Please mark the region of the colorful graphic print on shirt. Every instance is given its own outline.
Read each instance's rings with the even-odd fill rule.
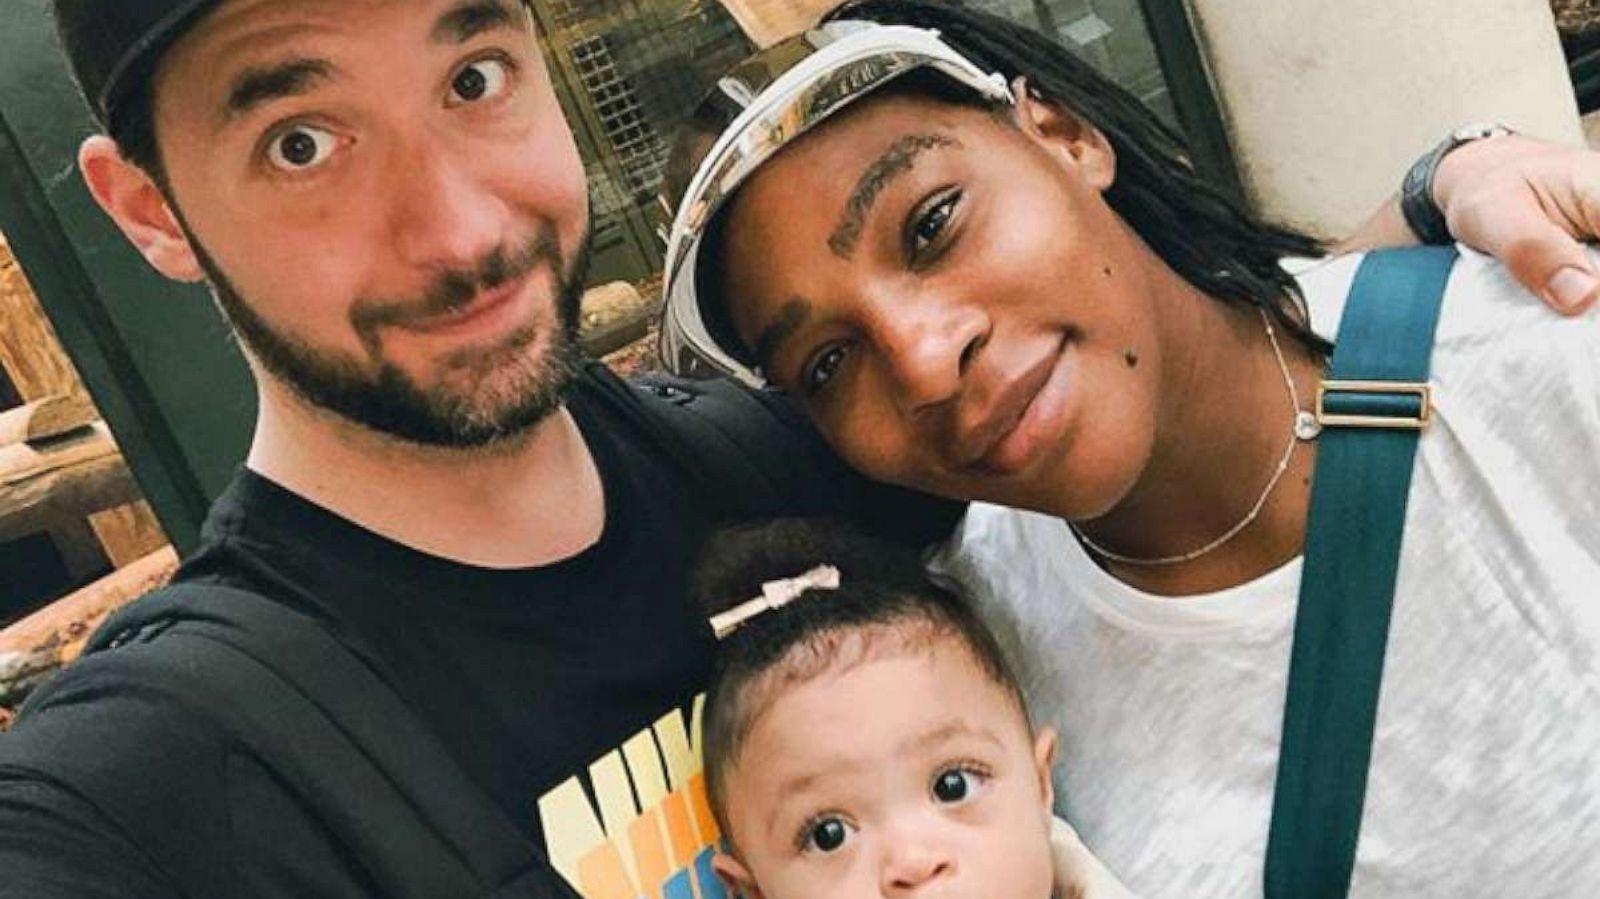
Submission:
[[[571,777],[542,796],[538,804],[550,864],[586,899],[730,899],[712,872],[711,861],[720,835],[707,802],[701,759],[700,724],[704,696],[693,702],[692,724],[676,709],[591,764],[586,775],[594,795],[592,801],[581,777]]]

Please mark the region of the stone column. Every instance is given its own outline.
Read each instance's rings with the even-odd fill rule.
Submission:
[[[1574,144],[1582,143],[1582,132],[1548,0],[1187,0],[1197,39],[1209,67],[1245,188],[1260,209],[1281,220],[1328,235],[1345,234],[1396,187],[1408,163],[1458,124],[1496,120],[1525,133]]]

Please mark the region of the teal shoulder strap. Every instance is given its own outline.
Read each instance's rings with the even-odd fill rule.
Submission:
[[[1319,436],[1265,873],[1267,899],[1334,899],[1346,896],[1355,860],[1406,508],[1417,442],[1430,417],[1429,369],[1440,303],[1456,255],[1453,248],[1428,247],[1373,252],[1362,261],[1346,304],[1328,379],[1319,388],[1316,412],[1324,430]]]

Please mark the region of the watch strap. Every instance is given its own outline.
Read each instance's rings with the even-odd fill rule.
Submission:
[[[1443,213],[1433,197],[1433,184],[1439,165],[1448,154],[1463,145],[1480,139],[1512,133],[1509,128],[1498,124],[1467,125],[1454,131],[1414,163],[1403,178],[1400,193],[1400,208],[1408,226],[1424,245],[1448,245],[1454,242]]]

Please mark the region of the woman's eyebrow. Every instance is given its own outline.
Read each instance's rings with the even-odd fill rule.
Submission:
[[[782,343],[795,333],[810,315],[810,304],[800,298],[794,298],[783,304],[775,320],[762,329],[754,342],[753,347],[757,361],[765,369],[770,367],[770,361]]]
[[[828,247],[838,257],[849,260],[859,240],[865,219],[881,192],[898,177],[911,171],[918,156],[929,149],[959,146],[959,141],[947,135],[934,133],[917,133],[901,136],[862,173],[845,205],[844,212],[828,239]]]

